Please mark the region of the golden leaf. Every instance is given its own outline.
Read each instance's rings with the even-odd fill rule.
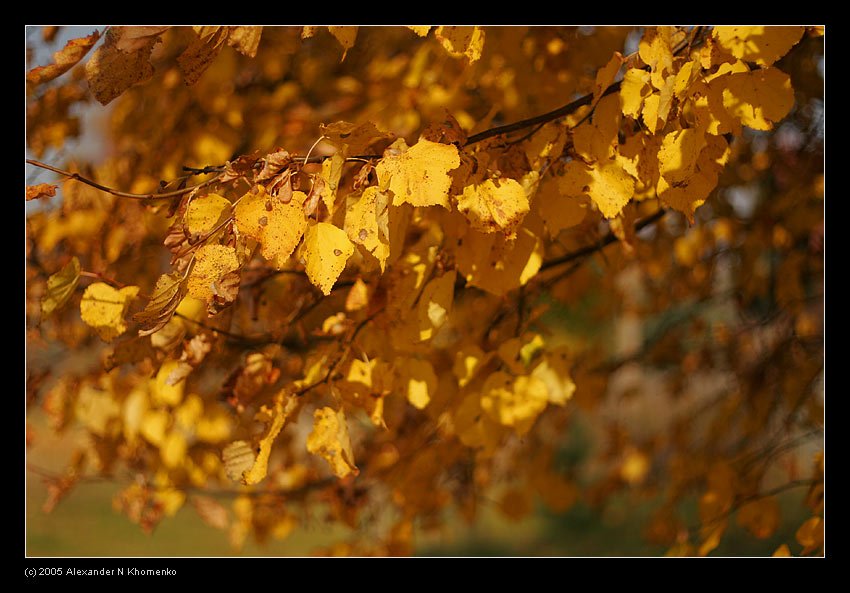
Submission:
[[[342,60],[344,60],[348,50],[354,45],[358,31],[358,26],[328,26],[328,30],[337,40],[342,46],[344,50]]]
[[[189,233],[204,236],[215,228],[221,220],[223,214],[229,211],[231,204],[229,200],[217,194],[211,193],[199,197],[192,200],[187,209],[185,217],[185,223]]]
[[[384,157],[376,167],[376,171],[381,189],[393,191],[393,205],[399,206],[406,202],[416,206],[425,206],[440,205],[450,210],[448,191],[451,186],[451,179],[448,172],[460,166],[460,160],[457,148],[453,145],[439,144],[423,139],[408,149],[401,138],[384,152]]]
[[[718,79],[711,84],[726,83],[722,93],[724,106],[730,115],[739,119],[742,124],[756,130],[770,130],[776,122],[785,117],[794,105],[794,95],[789,76],[780,70],[771,67],[744,73],[733,73],[722,79]]]
[[[737,58],[747,62],[754,62],[763,66],[769,66],[785,55],[800,39],[805,31],[805,27],[801,26],[718,26],[713,29],[712,34],[715,40],[724,48]]]
[[[402,383],[404,392],[409,402],[418,409],[424,409],[434,396],[438,385],[438,378],[430,362],[424,359],[408,358],[401,364]]]
[[[185,380],[181,379],[175,382],[172,378],[172,374],[176,372],[180,373],[181,362],[176,360],[166,360],[161,366],[155,378],[151,379],[150,386],[150,394],[152,403],[157,406],[166,406],[175,407],[179,405],[183,398],[185,387]]]
[[[465,187],[462,195],[458,199],[458,209],[470,220],[472,228],[489,233],[500,231],[507,235],[513,235],[516,228],[529,210],[528,198],[522,186],[516,180],[503,178],[496,180],[488,179],[480,184],[469,185]]]
[[[303,208],[307,195],[299,191],[293,192],[291,199],[287,204],[268,194],[263,186],[256,186],[255,190],[244,195],[235,208],[235,220],[239,232],[255,239],[261,243],[261,250],[263,257],[272,262],[280,269],[298,245],[307,227],[307,223]]]
[[[102,282],[98,282],[89,286],[84,293],[80,305],[82,320],[88,325],[93,328],[104,341],[110,341],[122,334],[127,328],[124,317],[131,302],[137,295],[139,291],[139,286],[128,286],[118,290]]]
[[[471,63],[480,59],[483,49],[485,35],[484,30],[477,26],[440,26],[435,31],[435,35],[442,45],[451,56],[457,58],[464,57]]]
[[[304,244],[304,258],[306,262],[306,270],[309,280],[322,291],[324,295],[329,295],[334,284],[344,269],[347,261],[354,251],[354,245],[343,230],[329,223],[322,222],[310,226],[305,233]]]
[[[195,261],[188,278],[188,292],[189,296],[200,300],[211,301],[218,292],[215,287],[225,275],[237,269],[239,265],[234,248],[221,245],[205,245],[198,249],[195,255]]]
[[[606,218],[612,218],[618,215],[634,194],[635,179],[614,161],[602,162],[589,166],[577,161],[571,161],[566,166],[565,173],[559,180],[560,189],[563,195],[575,197],[586,195],[594,202]]]
[[[406,26],[411,30],[421,37],[425,37],[428,33],[432,26]]]
[[[519,436],[527,433],[538,416],[545,408],[548,402],[548,395],[545,383],[536,377],[528,376],[521,376],[514,378],[504,372],[499,371],[489,376],[482,387],[481,407],[491,418],[500,423],[514,428]]]
[[[607,64],[598,70],[596,75],[595,82],[593,89],[593,94],[592,105],[597,103],[607,88],[611,85],[620,69],[623,62],[623,57],[619,52],[615,52]]]
[[[313,430],[307,439],[307,452],[318,455],[326,460],[337,477],[343,478],[351,474],[357,475],[360,471],[355,467],[346,418],[342,410],[336,411],[329,407],[315,410]]]
[[[271,411],[264,407],[266,415],[270,415],[271,419],[268,429],[260,441],[255,460],[250,468],[241,474],[241,480],[243,484],[248,485],[256,484],[263,480],[267,474],[269,460],[273,443],[282,429],[287,419],[295,413],[300,406],[300,401],[296,396],[280,393]]]
[[[623,114],[631,117],[637,119],[643,108],[643,104],[645,99],[652,94],[652,89],[650,85],[650,74],[644,70],[632,68],[627,70],[622,81],[619,95]]]
[[[386,261],[390,253],[390,245],[389,238],[385,233],[388,229],[388,195],[380,191],[378,187],[373,186],[365,189],[359,199],[347,208],[345,220],[345,230],[350,240],[364,248],[378,260],[382,273],[385,269]]]

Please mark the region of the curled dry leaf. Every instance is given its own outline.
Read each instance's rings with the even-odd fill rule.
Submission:
[[[54,63],[49,65],[36,67],[28,72],[26,78],[27,84],[34,87],[50,81],[65,73],[82,60],[100,38],[100,32],[96,31],[89,36],[68,41],[64,47],[53,55]]]

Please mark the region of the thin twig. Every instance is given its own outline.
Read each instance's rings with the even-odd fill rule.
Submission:
[[[185,188],[157,194],[142,194],[123,192],[100,184],[77,173],[72,173],[32,159],[26,159],[26,163],[48,170],[88,185],[97,189],[118,197],[140,200],[152,200],[165,199],[183,195],[192,191],[206,187],[216,182],[221,175],[217,175],[209,180],[197,185]]]

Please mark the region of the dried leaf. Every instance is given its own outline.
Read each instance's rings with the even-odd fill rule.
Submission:
[[[177,59],[181,71],[186,84],[191,85],[197,82],[221,50],[230,32],[224,27],[216,27],[214,31],[210,33],[203,31],[189,45]]]
[[[231,26],[229,32],[227,42],[231,47],[233,47],[243,55],[251,58],[255,57],[262,33],[263,26]]]
[[[160,38],[156,36],[146,38],[145,42],[137,45],[134,51],[123,51],[117,46],[122,37],[122,27],[113,27],[108,30],[104,44],[98,48],[85,65],[86,77],[90,90],[101,104],[106,105],[133,85],[147,80],[152,77],[154,70],[150,62],[150,56],[155,44]]]
[[[153,291],[153,295],[144,310],[133,317],[140,325],[139,336],[151,335],[166,325],[187,293],[187,284],[179,274],[165,274],[160,276]]]
[[[82,60],[92,47],[96,44],[100,37],[100,32],[96,31],[86,37],[69,40],[63,48],[53,54],[54,63],[46,66],[35,67],[26,74],[26,83],[34,87],[50,81],[60,76]]]
[[[33,186],[26,186],[26,201],[37,199],[46,199],[55,196],[58,186],[52,184],[43,183]]]
[[[70,298],[77,286],[79,280],[81,267],[78,259],[75,255],[62,269],[49,277],[47,281],[46,291],[42,297],[41,304],[42,315],[46,317],[65,305]]]
[[[193,505],[197,513],[206,524],[216,529],[225,530],[229,528],[230,521],[228,512],[226,508],[213,498],[206,496],[194,495],[191,499]]]

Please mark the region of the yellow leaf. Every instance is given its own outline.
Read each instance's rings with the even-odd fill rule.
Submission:
[[[465,187],[462,195],[458,199],[458,210],[464,213],[470,221],[473,228],[489,233],[500,231],[507,235],[513,235],[516,228],[529,210],[529,203],[525,192],[520,184],[512,179],[501,178],[497,180],[488,179],[480,184],[469,185]]]
[[[690,128],[676,131],[665,135],[658,155],[660,174],[666,178],[669,183],[676,183],[684,181],[694,174],[698,158],[706,143],[706,136],[701,130]]]
[[[56,78],[76,65],[100,39],[100,32],[96,31],[90,35],[86,37],[69,40],[63,48],[53,54],[54,63],[46,66],[35,67],[26,74],[26,84],[36,86],[48,82]]]
[[[104,341],[110,341],[122,334],[127,328],[124,317],[131,302],[139,292],[139,286],[129,286],[118,290],[102,282],[98,282],[89,286],[84,293],[80,305],[82,320],[88,325],[93,328]]]
[[[241,481],[245,472],[249,471],[254,464],[256,459],[256,455],[249,443],[243,440],[239,440],[231,443],[224,447],[222,454],[222,459],[227,476],[233,481]]]
[[[742,124],[756,130],[771,130],[774,124],[786,116],[794,105],[794,95],[789,75],[773,67],[749,72],[733,73],[710,84],[725,83],[723,94],[723,104],[731,116],[739,119]]]
[[[343,230],[329,223],[321,222],[309,227],[305,233],[304,248],[304,257],[306,261],[306,270],[309,280],[322,291],[324,295],[329,295],[334,284],[344,269],[347,261],[354,251],[354,245]]]
[[[718,183],[719,174],[729,154],[729,148],[724,138],[720,136],[705,135],[706,145],[700,153],[691,175],[678,182],[668,182],[664,176],[660,176],[657,185],[657,195],[664,204],[683,213],[692,221],[695,209],[704,203],[708,196]],[[673,167],[668,170],[675,178],[679,169]],[[671,157],[680,162],[678,157]]]
[[[712,34],[715,40],[724,48],[737,58],[747,62],[754,62],[763,66],[769,66],[785,55],[800,39],[806,30],[804,26],[718,26],[713,29]]]
[[[656,89],[662,88],[666,75],[671,74],[673,67],[672,38],[673,27],[647,28],[639,44],[639,55],[642,61],[649,66],[651,70],[650,81]]]
[[[256,186],[256,193],[248,192],[235,207],[236,225],[240,233],[252,237],[261,243],[261,251],[263,256],[281,269],[300,241],[307,227],[307,223],[303,207],[307,197],[303,192],[295,191],[288,203],[283,203],[275,197],[269,195],[263,186]]]
[[[442,45],[451,56],[458,58],[465,56],[468,60],[471,63],[480,59],[483,49],[485,34],[483,30],[477,26],[441,26],[436,29],[435,35]]]
[[[160,447],[160,456],[165,467],[170,469],[174,469],[180,466],[185,459],[188,446],[186,439],[182,432],[174,430],[168,434]]]
[[[484,353],[482,349],[475,344],[470,344],[458,350],[455,359],[452,370],[458,380],[459,387],[464,387],[471,382],[477,373],[487,362],[492,357],[492,353]]]
[[[332,157],[325,159],[322,163],[322,169],[320,175],[323,183],[322,188],[322,199],[329,213],[333,215],[337,192],[339,183],[345,159],[341,153],[337,152]]]
[[[75,413],[78,419],[88,430],[97,435],[103,437],[107,436],[111,421],[120,417],[121,409],[111,393],[97,389],[89,385],[84,385],[79,391],[75,404]]]
[[[646,454],[634,448],[628,448],[625,452],[620,467],[620,476],[623,481],[631,485],[637,485],[643,482],[650,468],[650,461]]]
[[[75,255],[61,270],[53,274],[47,279],[46,290],[41,300],[41,306],[42,314],[45,318],[65,305],[75,290],[79,280],[80,274],[80,264],[78,259]]]
[[[407,202],[415,206],[425,206],[440,205],[450,210],[448,191],[452,182],[448,172],[460,166],[460,160],[457,148],[453,145],[441,144],[422,139],[408,150],[402,138],[385,150],[384,157],[375,169],[381,189],[393,191],[393,205],[398,206]]]
[[[637,119],[642,110],[644,101],[648,96],[652,94],[652,89],[649,83],[650,77],[650,73],[640,69],[633,69],[626,70],[619,92],[622,113],[635,119]]]
[[[220,281],[224,275],[237,269],[239,265],[234,248],[222,245],[213,244],[203,246],[197,250],[194,264],[188,278],[188,293],[190,297],[206,301],[210,301],[217,292],[214,285]]]
[[[614,161],[602,162],[589,166],[577,161],[571,161],[566,166],[565,173],[559,180],[560,188],[563,195],[575,197],[586,195],[590,197],[606,218],[613,218],[618,215],[634,194],[635,179]]]
[[[605,90],[610,86],[619,71],[623,61],[623,57],[619,52],[615,52],[612,57],[606,65],[598,70],[596,76],[593,91],[593,97],[592,104],[597,103]]]
[[[418,36],[423,37],[427,35],[431,27],[432,26],[406,26],[410,29],[418,35]]]
[[[457,262],[459,271],[463,274],[468,283],[496,295],[502,295],[513,289],[526,284],[539,270],[542,264],[543,244],[538,235],[529,228],[522,226],[517,232],[516,240],[510,240],[500,233],[483,233],[470,229],[462,239],[462,243],[457,250]]]
[[[452,308],[454,293],[454,286],[456,278],[456,271],[452,270],[428,282],[423,289],[417,303],[417,314],[419,326],[419,341],[429,340],[436,331],[444,325]]]
[[[336,411],[329,407],[315,410],[313,430],[307,439],[307,452],[318,455],[326,460],[337,477],[343,478],[351,474],[357,475],[359,472],[354,463],[348,428],[343,410]]]
[[[164,442],[169,421],[169,414],[167,410],[152,410],[148,409],[142,413],[139,429],[139,434],[146,440],[153,445],[158,447]]]
[[[188,230],[191,234],[205,235],[214,229],[221,220],[223,214],[229,211],[231,204],[229,200],[217,194],[211,193],[194,199],[189,205],[186,212],[185,223]]]
[[[273,443],[282,429],[288,417],[294,414],[300,406],[300,400],[294,395],[279,395],[272,409],[262,407],[260,411],[272,417],[267,431],[260,440],[256,457],[250,468],[241,474],[242,484],[249,485],[257,484],[267,476],[268,464]]]
[[[546,385],[549,403],[562,406],[572,397],[576,389],[576,385],[571,376],[572,359],[567,348],[559,347],[545,352],[543,359],[532,371],[531,376],[540,380]]]
[[[363,309],[369,304],[369,291],[368,287],[361,278],[358,278],[350,289],[345,301],[345,310],[348,312],[358,311]]]
[[[342,60],[344,60],[348,50],[354,45],[358,31],[358,26],[328,26],[328,31],[334,36],[344,49]]]
[[[179,405],[183,398],[185,387],[185,378],[175,382],[170,379],[172,374],[180,368],[180,361],[174,360],[166,360],[161,366],[155,378],[151,380],[151,400],[154,405],[175,407]]]
[[[717,548],[726,529],[727,525],[727,521],[722,521],[720,524],[710,529],[697,550],[697,554],[702,557],[707,555],[712,551]]]
[[[823,546],[824,538],[824,527],[823,520],[816,516],[809,519],[803,523],[796,533],[796,539],[804,548],[801,554],[807,554],[812,552]]]
[[[419,359],[411,358],[404,361],[402,367],[402,380],[407,398],[412,405],[418,409],[422,409],[426,407],[435,394],[438,384],[438,379],[430,362],[424,359]]]
[[[347,208],[344,227],[349,239],[354,243],[362,246],[377,259],[383,272],[390,253],[390,246],[389,237],[385,234],[388,230],[388,207],[389,197],[374,186],[365,189],[360,198]]]
[[[791,553],[789,548],[788,548],[787,544],[782,544],[773,552],[772,557],[791,557]]]
[[[506,373],[499,371],[489,376],[482,387],[481,408],[494,420],[506,426],[513,427],[520,436],[527,433],[538,416],[545,408],[548,402],[548,393],[545,385],[541,380],[531,376],[519,376],[514,379]]]
[[[554,238],[564,229],[570,228],[579,224],[584,220],[587,212],[588,200],[582,197],[565,196],[560,193],[557,182],[551,177],[547,176],[542,180],[534,199],[534,208],[537,214],[543,219],[550,236]]]

